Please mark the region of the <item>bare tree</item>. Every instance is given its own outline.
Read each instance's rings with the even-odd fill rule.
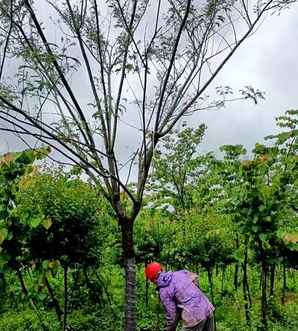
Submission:
[[[26,142],[30,136],[58,151],[65,161],[81,168],[88,174],[112,206],[122,231],[122,244],[126,278],[125,330],[136,330],[135,305],[135,260],[133,238],[133,226],[142,204],[144,189],[155,149],[160,139],[169,133],[183,116],[218,104],[209,104],[204,94],[217,75],[245,40],[254,33],[267,13],[277,12],[294,1],[288,0],[110,0],[103,1],[91,0],[38,0],[1,0],[0,6],[0,110],[1,130],[13,132]],[[125,138],[121,132],[126,126],[135,131],[134,149],[127,160],[121,158],[121,145]],[[128,177],[134,168],[138,173],[136,190],[129,189],[128,180],[120,173],[123,166],[128,167]],[[259,91],[248,88],[242,91],[242,97],[255,99],[261,95]],[[225,87],[219,91],[221,104],[226,101],[231,91]]]

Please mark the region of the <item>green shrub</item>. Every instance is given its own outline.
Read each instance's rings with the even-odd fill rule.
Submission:
[[[95,315],[87,314],[80,310],[72,312],[69,316],[69,324],[71,331],[84,331],[88,330],[89,331],[102,330],[102,329],[99,324],[100,324]]]
[[[45,312],[40,312],[40,317],[47,328],[43,328],[39,319],[36,312],[30,309],[22,311],[8,312],[4,314],[0,315],[0,331],[41,331],[45,330],[50,331],[55,331],[59,330],[59,326],[53,313]]]

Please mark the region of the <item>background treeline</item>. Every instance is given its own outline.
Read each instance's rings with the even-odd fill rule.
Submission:
[[[276,120],[281,133],[269,137],[266,145],[257,144],[249,156],[242,145],[225,145],[220,147],[221,157],[216,157],[211,153],[201,155],[198,148],[207,127],[203,125],[196,129],[186,128],[172,134],[164,140],[154,155],[154,163],[142,210],[137,220],[134,233],[137,262],[137,297],[138,327],[140,331],[162,330],[164,321],[162,310],[155,289],[145,281],[143,269],[146,262],[156,260],[161,262],[170,270],[189,268],[199,274],[201,287],[216,305],[216,322],[218,330],[298,330],[298,286],[297,282],[298,248],[297,196],[298,192],[297,139],[298,111],[290,110]],[[67,169],[44,165],[40,162],[49,152],[47,148],[3,155],[0,161],[0,331],[53,330],[121,330],[124,311],[123,287],[124,283],[121,234],[112,209],[90,182],[81,179],[79,168]],[[124,193],[121,197],[123,202],[128,201]]]

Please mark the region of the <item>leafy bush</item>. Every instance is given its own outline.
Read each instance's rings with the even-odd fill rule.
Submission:
[[[44,330],[51,331],[55,331],[59,330],[59,326],[54,315],[48,312],[40,312],[40,317],[47,328],[43,328],[39,319],[36,312],[28,309],[23,311],[11,311],[0,315],[0,327],[1,331],[40,331]]]

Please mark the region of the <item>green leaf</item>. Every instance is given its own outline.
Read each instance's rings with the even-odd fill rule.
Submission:
[[[48,266],[50,269],[57,269],[59,266],[59,261],[55,260],[51,261],[49,261]]]
[[[0,228],[0,245],[2,244],[7,237],[8,235],[8,230],[6,228],[2,228],[1,230]]]
[[[266,242],[269,238],[270,236],[267,235],[269,234],[261,233],[259,236],[262,242]]]
[[[53,223],[51,219],[48,218],[48,219],[43,220],[41,224],[42,224],[45,229],[47,230],[51,227]]]
[[[32,218],[29,223],[32,228],[36,228],[41,222],[42,221],[41,218],[35,217],[36,218]]]
[[[49,261],[48,260],[44,260],[42,263],[42,266],[44,270],[47,270],[49,267]]]
[[[5,265],[6,265],[10,258],[11,257],[7,254],[3,254],[1,251],[0,253],[0,270],[3,270]]]

